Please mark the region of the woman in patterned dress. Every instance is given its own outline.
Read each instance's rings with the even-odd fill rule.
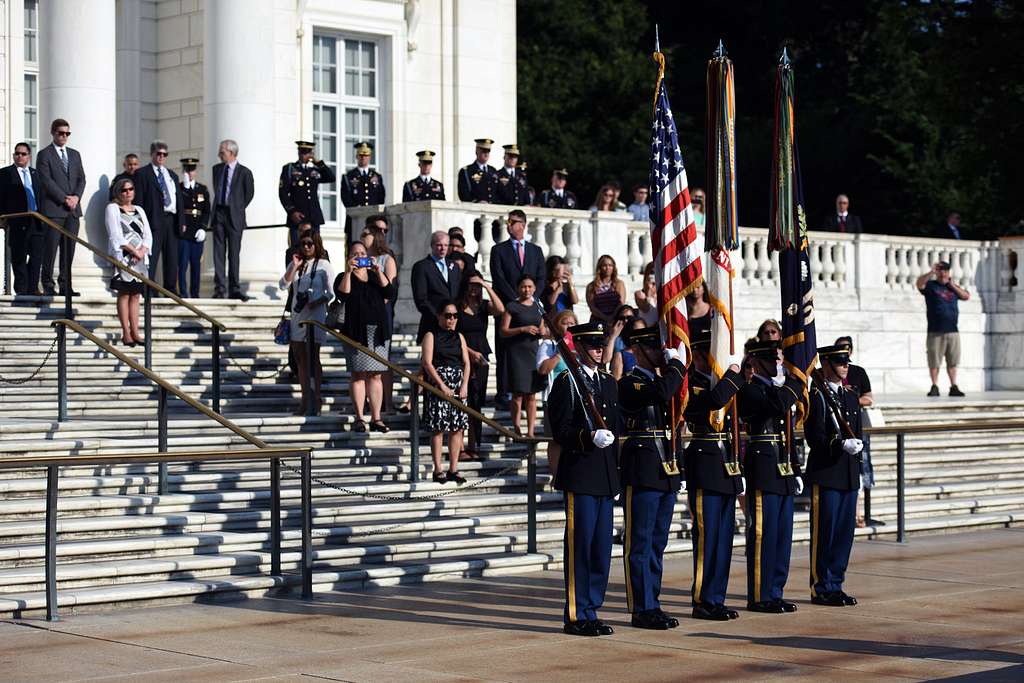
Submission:
[[[459,314],[457,304],[449,301],[441,305],[438,316],[438,329],[426,333],[422,342],[422,367],[427,379],[443,392],[445,396],[465,402],[468,396],[471,368],[468,347],[463,336],[456,330]],[[466,481],[458,472],[458,462],[463,442],[463,433],[468,423],[467,414],[432,393],[427,392],[423,408],[422,423],[425,430],[431,432],[431,450],[434,464],[433,481],[442,484],[449,480],[461,485]],[[442,444],[447,434],[450,469],[446,474],[442,469],[441,458]]]

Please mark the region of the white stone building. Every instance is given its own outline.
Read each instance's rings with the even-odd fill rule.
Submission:
[[[0,0],[0,50],[5,68],[0,71],[0,102],[5,124],[0,137],[0,158],[9,159],[14,142],[49,145],[49,121],[58,116],[70,121],[73,133],[69,145],[81,151],[88,182],[83,204],[87,209],[86,227],[90,241],[103,245],[102,209],[110,179],[119,171],[123,154],[136,151],[147,162],[149,143],[157,137],[170,144],[170,166],[183,156],[200,157],[200,181],[209,182],[219,140],[232,137],[240,144],[240,162],[253,169],[257,194],[247,213],[249,225],[281,223],[285,217],[276,197],[281,165],[295,158],[295,139],[313,139],[318,143],[317,156],[342,170],[354,165],[352,142],[369,139],[376,147],[372,162],[384,176],[389,199],[400,199],[401,185],[417,173],[415,151],[428,147],[437,152],[433,173],[454,194],[456,169],[473,159],[474,138],[487,136],[501,142],[516,141],[515,0]],[[242,249],[242,278],[258,296],[279,277],[285,241],[284,228],[247,232]],[[325,233],[340,251],[339,234],[345,218],[335,187],[325,188],[322,201],[328,222]],[[95,275],[95,265],[85,250],[77,250],[75,270]],[[96,278],[79,277],[75,285],[84,286]]]

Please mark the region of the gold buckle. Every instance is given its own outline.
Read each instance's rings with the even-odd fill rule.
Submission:
[[[680,474],[680,471],[677,464],[674,460],[669,462],[662,462],[662,466],[667,475],[672,476],[676,476]]]
[[[738,476],[742,473],[738,462],[729,462],[725,462],[724,465],[726,471],[729,476]]]
[[[777,466],[779,473],[783,476],[789,476],[795,474],[790,463],[786,462],[787,463],[778,463]]]

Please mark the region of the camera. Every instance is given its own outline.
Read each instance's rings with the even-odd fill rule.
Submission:
[[[296,293],[294,302],[293,311],[297,313],[302,311],[306,307],[310,300],[312,295],[312,290],[310,289],[303,292]]]
[[[360,257],[356,259],[356,267],[361,268],[367,268],[372,267],[373,263],[373,259],[369,257]]]

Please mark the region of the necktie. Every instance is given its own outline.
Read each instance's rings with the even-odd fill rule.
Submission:
[[[521,241],[515,241],[515,246],[516,250],[517,258],[521,267],[524,265],[524,255]]]
[[[839,230],[842,234],[846,232],[846,226],[847,220],[846,216],[839,216]]]
[[[952,225],[948,225],[953,235],[954,239],[960,240],[960,235],[959,231],[957,227]]]
[[[435,262],[437,266],[441,273],[442,277],[447,284],[448,281],[448,270],[446,264],[444,260],[436,260]]]
[[[221,204],[227,205],[231,181],[232,179],[232,165],[227,165],[225,169],[225,173],[222,185],[222,199]]]
[[[171,208],[172,202],[168,187],[164,177],[164,170],[161,168],[157,168],[157,175],[158,181],[163,197],[163,205],[165,210]]]
[[[30,173],[28,168],[21,169],[23,178],[23,182],[26,194],[27,202],[28,211],[37,211],[37,205],[33,187],[31,181]]]
[[[65,148],[61,146],[60,151],[60,156],[63,168],[66,175],[69,173],[69,164]]]

